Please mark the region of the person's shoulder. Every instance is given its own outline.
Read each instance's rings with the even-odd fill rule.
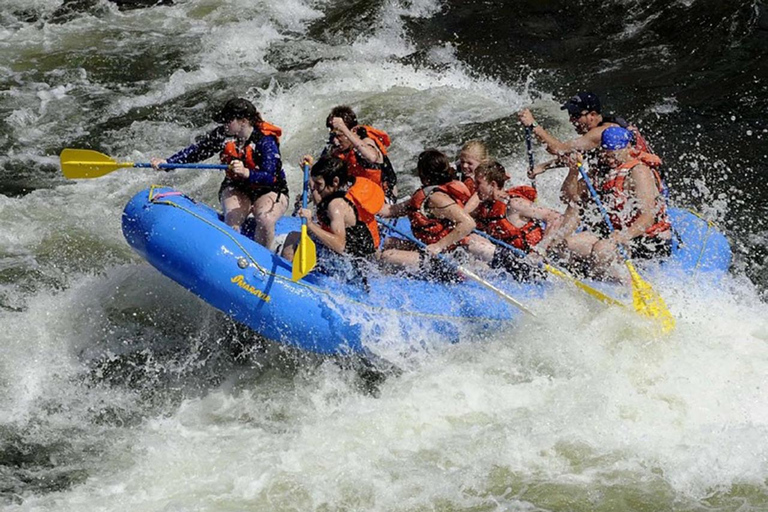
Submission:
[[[271,145],[278,146],[278,139],[276,135],[272,134],[259,134],[255,142],[258,144],[267,145]]]
[[[642,162],[638,161],[638,163],[631,168],[630,173],[634,175],[645,174],[647,173],[650,177],[653,172],[651,168]]]
[[[615,126],[619,126],[614,123],[605,123],[592,128],[584,135],[593,140],[599,142],[601,138],[604,131],[608,128]]]
[[[332,198],[328,203],[328,207],[329,211],[341,211],[347,208],[350,208],[351,206],[345,195],[339,195]]]

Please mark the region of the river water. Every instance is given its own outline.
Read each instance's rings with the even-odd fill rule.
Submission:
[[[188,0],[162,3],[94,0],[0,0],[0,485],[0,509],[11,511],[552,510],[768,510],[768,335],[766,214],[768,87],[766,64],[768,14],[760,1],[669,0],[489,1]],[[543,319],[475,342],[404,352],[378,383],[337,361],[293,353],[260,340],[161,275],[131,251],[120,232],[121,208],[134,193],[154,183],[172,186],[213,205],[221,178],[215,171],[122,170],[97,179],[72,182],[61,177],[57,154],[66,147],[95,149],[121,160],[141,161],[173,153],[209,127],[213,109],[234,94],[252,99],[267,119],[285,129],[282,150],[294,191],[299,183],[298,158],[325,143],[324,116],[334,104],[351,104],[364,122],[387,130],[395,140],[390,154],[406,191],[414,189],[415,156],[430,145],[455,154],[465,139],[483,138],[521,184],[527,159],[514,111],[531,105],[540,122],[564,139],[573,133],[558,104],[583,88],[596,91],[611,109],[638,123],[668,164],[674,203],[700,211],[727,233],[736,253],[731,275],[718,284],[660,283],[679,327],[664,341],[651,337],[638,318],[563,289],[535,307]],[[561,171],[540,177],[542,202],[556,207]]]

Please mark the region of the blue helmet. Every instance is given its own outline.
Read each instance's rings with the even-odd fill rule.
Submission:
[[[626,147],[633,142],[633,135],[628,129],[617,127],[609,127],[603,131],[601,139],[601,147],[607,150],[618,150]]]

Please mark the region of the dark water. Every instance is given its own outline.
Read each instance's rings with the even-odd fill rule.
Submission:
[[[479,72],[513,83],[525,78],[536,91],[545,91],[561,102],[581,90],[592,90],[602,99],[604,108],[638,124],[666,163],[673,200],[698,209],[722,195],[729,206],[720,223],[726,227],[740,255],[739,265],[764,288],[768,283],[768,272],[763,264],[768,253],[765,234],[768,204],[768,6],[762,1],[589,1],[531,1],[450,1],[440,15],[411,24],[411,34],[426,47],[445,40],[456,44],[458,56]],[[694,185],[701,178],[711,185],[707,195]],[[673,109],[657,107],[671,104]]]

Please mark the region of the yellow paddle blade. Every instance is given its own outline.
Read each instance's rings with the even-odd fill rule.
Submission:
[[[315,244],[308,235],[306,225],[302,225],[300,240],[293,259],[292,278],[293,281],[298,281],[310,272],[316,263],[316,249]]]
[[[650,284],[643,280],[629,260],[627,260],[626,264],[631,276],[632,284],[633,305],[636,311],[641,314],[660,322],[661,331],[665,334],[674,329],[676,323],[675,319],[667,308],[661,296],[657,294]]]
[[[118,169],[133,166],[133,162],[118,162],[108,156],[96,151],[84,149],[75,149],[67,148],[62,151],[60,155],[61,165],[64,176],[69,179],[79,179],[96,178],[112,172]]]
[[[627,306],[625,304],[582,282],[556,268],[550,265],[546,264],[544,266],[547,271],[556,276],[566,280],[593,297],[607,304],[625,307]]]

